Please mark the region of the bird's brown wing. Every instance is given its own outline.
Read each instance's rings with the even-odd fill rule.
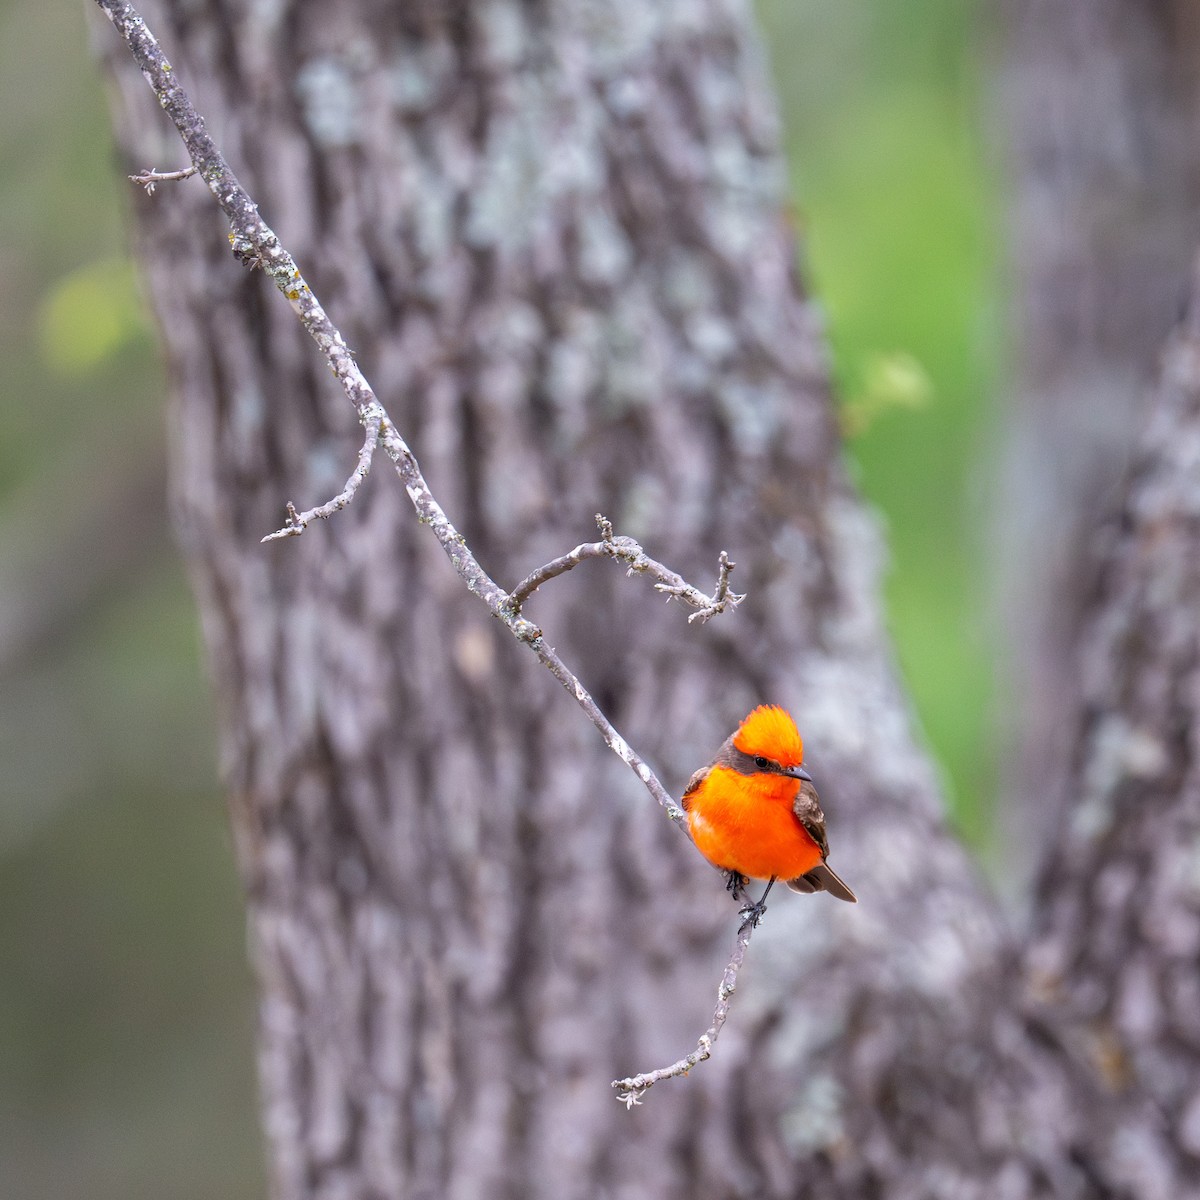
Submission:
[[[794,814],[820,849],[823,858],[827,857],[829,852],[824,814],[821,808],[816,790],[810,781],[802,781],[793,805]]]
[[[803,781],[793,804],[794,814],[817,845],[824,861],[829,852],[825,820],[815,787],[809,781]],[[825,891],[838,898],[851,903],[857,903],[856,895],[823,860],[810,871],[795,879],[787,881],[787,885],[791,890],[802,893]]]
[[[694,772],[681,798],[682,807],[686,811],[690,810],[690,798],[710,772],[712,763]]]

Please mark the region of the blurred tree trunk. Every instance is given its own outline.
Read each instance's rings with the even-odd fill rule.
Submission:
[[[1120,482],[1147,417],[1146,401],[1162,347],[1186,297],[1200,211],[1200,27],[1196,6],[1184,0],[1153,4],[1119,0],[1073,5],[1041,0],[999,0],[1006,44],[999,84],[1010,151],[1008,177],[1012,180],[1009,242],[1014,270],[1014,322],[1019,368],[1008,382],[997,579],[1005,637],[1011,747],[1000,808],[1012,858],[1032,865],[1064,799],[1078,708],[1074,665],[1081,625],[1096,568],[1091,537],[1099,519],[1120,504]]]
[[[1190,1127],[1167,1130],[1119,1014],[1096,1026],[1097,995],[1127,994],[1142,1053],[1188,1035],[1185,1015],[1147,1027],[1143,983],[1187,951],[1196,908],[1186,872],[1154,893],[1178,919],[1166,943],[1093,942],[1092,910],[1071,899],[1145,843],[1147,857],[1177,834],[1185,794],[1164,775],[1157,823],[1135,826],[1136,806],[1115,811],[1103,837],[1082,843],[1071,822],[1050,848],[1036,958],[1026,970],[962,849],[945,831],[930,765],[914,742],[877,609],[878,535],[843,475],[825,377],[821,328],[794,278],[772,106],[744,8],[721,0],[662,3],[197,3],[146,14],[227,155],[305,270],[485,566],[505,582],[588,536],[595,511],[695,578],[728,548],[751,597],[735,616],[696,629],[644,587],[596,564],[549,586],[530,609],[632,740],[679,786],[754,702],[777,699],[797,712],[829,812],[835,861],[863,903],[780,897],[759,933],[716,1059],[630,1113],[612,1101],[609,1079],[675,1059],[706,1025],[735,921],[720,882],[640,791],[549,677],[487,621],[382,468],[347,512],[298,540],[260,547],[288,498],[310,504],[340,487],[358,444],[352,413],[283,302],[231,259],[211,200],[194,182],[137,199],[138,240],[171,364],[175,519],[197,590],[222,718],[224,764],[261,990],[261,1077],[273,1188],[279,1198],[412,1196],[917,1197],[1184,1195]],[[120,136],[129,167],[174,165],[179,153],[139,75],[115,47]],[[1195,1040],[1176,1049],[1175,1104],[1195,1077]],[[1141,911],[1127,885],[1103,894],[1112,921]],[[1086,945],[1089,991],[1063,987]],[[1169,762],[1191,764],[1190,741],[1178,737]],[[1112,668],[1140,669],[1123,642]],[[1180,965],[1181,1003],[1195,977]]]
[[[1166,348],[1161,375],[1119,510],[1100,538],[1098,579],[1087,600],[1076,672],[1078,712],[1066,790],[1072,802],[1038,882],[1027,978],[1040,1017],[1049,1021],[1071,1057],[1087,1065],[1106,1095],[1080,1130],[1104,1194],[1167,1198],[1200,1195],[1200,726],[1200,309],[1200,272],[1193,266],[1187,313]]]

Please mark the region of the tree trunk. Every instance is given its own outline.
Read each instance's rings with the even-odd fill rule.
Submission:
[[[1120,513],[1105,533],[1100,579],[1089,603],[1078,674],[1082,712],[1067,787],[1073,806],[1038,883],[1035,927],[1026,967],[1040,1018],[1051,1021],[1074,1060],[1087,1064],[1108,1100],[1082,1128],[1093,1167],[1112,1194],[1162,1198],[1200,1195],[1200,762],[1197,741],[1200,730],[1200,455],[1200,276],[1194,268],[1189,312],[1169,344],[1148,430],[1139,446]]]
[[[1092,536],[1099,520],[1120,505],[1121,482],[1147,418],[1147,400],[1163,345],[1187,295],[1200,206],[1196,129],[1200,118],[1200,30],[1195,6],[1183,0],[1149,5],[1128,0],[1072,5],[1036,0],[1000,0],[1008,43],[1000,79],[1013,199],[1009,223],[1018,368],[1007,382],[998,582],[1005,637],[1010,743],[1000,810],[1012,858],[1032,866],[1067,794],[1071,745],[1077,729],[1077,644],[1096,569]]]
[[[1117,1194],[1129,1155],[1092,1137],[1116,1113],[1135,1139],[1154,1127],[1151,1095],[1139,1084],[1113,1099],[1076,1034],[1084,1000],[1029,999],[1018,957],[962,848],[946,833],[928,760],[914,742],[876,607],[880,539],[841,469],[818,322],[795,281],[772,106],[744,8],[718,0],[661,3],[217,4],[198,2],[147,15],[225,152],[345,333],[442,500],[486,567],[505,584],[587,537],[596,511],[695,579],[727,548],[749,598],[735,616],[692,628],[640,582],[593,563],[546,587],[529,609],[629,737],[677,789],[754,703],[775,699],[796,712],[829,815],[834,862],[862,903],[780,896],[754,940],[733,1014],[712,1061],[629,1113],[613,1102],[609,1079],[677,1058],[706,1026],[735,920],[720,880],[670,826],[535,661],[489,623],[383,469],[329,525],[263,548],[287,498],[313,504],[340,488],[361,436],[350,408],[270,284],[232,261],[208,194],[191,183],[136,201],[140,246],[172,368],[175,523],[195,581],[222,718],[224,764],[261,990],[261,1076],[273,1185],[277,1197],[518,1196],[1012,1197]],[[1047,879],[1037,963],[1075,962],[1092,930],[1065,898],[1123,849],[1065,839]],[[140,77],[114,49],[123,147],[130,168],[174,163],[175,150]],[[1109,986],[1126,982],[1124,947],[1095,947],[1088,970]],[[1157,1161],[1178,1180],[1187,1141],[1156,1142]]]

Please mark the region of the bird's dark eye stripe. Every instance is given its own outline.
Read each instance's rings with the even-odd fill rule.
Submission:
[[[719,765],[725,766],[744,775],[751,775],[761,773],[781,773],[783,769],[779,762],[764,755],[752,755],[728,744],[722,750],[715,761]]]

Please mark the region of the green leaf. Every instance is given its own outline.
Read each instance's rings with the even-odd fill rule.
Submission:
[[[127,258],[105,258],[86,264],[58,280],[43,299],[39,313],[38,329],[42,361],[55,373],[71,378],[83,376],[117,355],[124,347],[147,334],[148,325],[136,284],[132,263]]]

